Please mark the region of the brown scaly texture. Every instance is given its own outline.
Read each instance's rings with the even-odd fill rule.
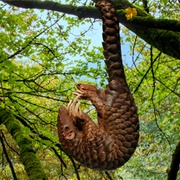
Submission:
[[[115,9],[113,8],[111,4],[105,1],[100,1],[95,5],[101,10],[103,23],[103,39],[104,55],[106,59],[105,62],[107,66],[107,72],[109,76],[109,82],[105,90],[99,90],[94,86],[86,84],[78,84],[77,86],[78,90],[74,93],[77,97],[71,102],[70,102],[67,108],[62,107],[59,109],[58,120],[58,134],[60,142],[67,153],[76,160],[89,168],[101,170],[111,170],[121,166],[128,161],[134,152],[138,143],[139,131],[139,125],[137,113],[137,109],[135,105],[134,100],[130,92],[125,76],[122,62],[120,46],[119,25]],[[98,122],[96,125],[87,114],[83,113],[79,108],[79,103],[76,101],[80,98],[90,100],[97,110]]]

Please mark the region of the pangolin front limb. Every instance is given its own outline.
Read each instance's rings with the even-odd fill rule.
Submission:
[[[121,166],[128,161],[134,152],[138,143],[139,131],[139,123],[137,113],[137,109],[135,105],[134,100],[129,89],[124,72],[121,56],[119,34],[119,29],[118,20],[115,9],[113,8],[111,4],[105,1],[101,1],[97,3],[97,7],[101,10],[103,22],[103,36],[104,42],[103,42],[105,61],[107,68],[107,72],[109,76],[109,82],[105,90],[98,90],[95,86],[86,84],[78,84],[77,86],[78,90],[74,93],[77,97],[71,102],[70,102],[67,108],[60,108],[58,116],[58,132],[59,140],[67,153],[72,157],[89,168],[101,170],[111,170]],[[98,123],[97,124],[92,121],[90,117],[79,109],[79,105],[78,98],[90,100],[97,110]]]

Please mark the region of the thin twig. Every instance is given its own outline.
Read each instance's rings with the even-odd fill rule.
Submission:
[[[14,180],[18,180],[18,179],[15,172],[13,165],[8,155],[4,142],[2,136],[1,137],[0,135],[0,140],[2,145],[3,151],[7,160],[7,162],[8,162],[13,176]],[[2,130],[1,132],[1,135],[3,134]]]

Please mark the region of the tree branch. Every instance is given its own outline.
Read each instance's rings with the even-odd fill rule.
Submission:
[[[143,27],[143,26],[147,28],[159,29],[164,30],[170,30],[176,32],[180,32],[180,21],[173,20],[167,19],[156,19],[150,16],[146,17],[136,16],[134,16],[131,21],[130,21],[132,25],[135,25]]]
[[[178,145],[177,145],[172,157],[172,160],[169,172],[168,173],[168,180],[176,180],[178,171],[179,170],[180,160],[180,143],[179,141]]]
[[[162,52],[175,58],[180,59],[180,32],[171,32],[174,31],[180,31],[180,22],[173,20],[161,19],[157,20],[144,11],[139,8],[134,6],[126,0],[114,0],[113,3],[116,9],[122,9],[118,11],[119,21],[121,23],[140,37],[148,43],[160,50]],[[50,10],[57,11],[59,12],[77,16],[79,18],[88,18],[101,19],[101,15],[98,9],[94,7],[80,6],[79,7],[70,5],[66,5],[51,1],[24,0],[24,1],[20,0],[14,1],[4,0],[0,0],[11,5],[24,8],[32,8]],[[129,21],[125,18],[124,9],[128,7],[137,8],[138,16]],[[161,30],[165,28],[167,30]],[[171,31],[166,31],[170,29]],[[96,2],[96,0],[93,1]]]

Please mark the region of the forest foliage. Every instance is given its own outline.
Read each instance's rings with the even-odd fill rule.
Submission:
[[[140,136],[138,148],[132,158],[122,167],[114,171],[106,172],[94,171],[82,166],[66,155],[58,141],[57,130],[57,113],[60,106],[65,106],[73,97],[72,92],[76,91],[76,83],[80,82],[93,84],[100,88],[104,88],[107,83],[107,77],[101,43],[103,37],[98,37],[94,42],[97,34],[101,36],[101,21],[98,17],[98,11],[93,15],[98,18],[86,17],[79,18],[74,14],[57,11],[32,8],[22,8],[15,5],[10,5],[5,1],[0,2],[0,73],[0,165],[0,172],[3,180],[10,179],[33,179],[35,174],[38,179],[101,179],[147,180],[168,179],[173,179],[172,170],[173,160],[179,163],[180,149],[180,60],[176,57],[180,57],[180,29],[178,32],[179,14],[180,6],[178,1],[159,0],[155,1],[138,1],[122,1],[117,7],[124,3],[136,8],[137,12],[141,10],[144,14],[148,14],[157,19],[176,22],[177,26],[175,31],[167,25],[167,29],[148,28],[147,34],[143,31],[138,30],[148,27],[133,25],[133,18],[126,21],[125,14],[120,13],[124,8],[118,9],[120,16],[124,16],[121,27],[121,39],[123,59],[127,81],[134,96],[138,111],[140,122]],[[91,1],[84,1],[68,0],[63,3],[68,7],[78,7],[93,9],[95,4]],[[81,108],[96,121],[96,110],[86,101],[82,101]],[[174,35],[172,39],[166,40],[167,44],[163,44],[155,35],[155,31],[161,36],[169,38]],[[173,47],[167,43],[179,43],[179,47],[173,49],[172,55],[167,55]],[[152,37],[151,30],[158,42],[144,41],[148,36]],[[31,172],[27,167],[34,167],[40,172]],[[180,172],[174,174],[175,178],[180,179]],[[134,20],[138,22],[138,13]],[[60,3],[55,0],[51,3]],[[156,47],[161,43],[161,48]],[[139,35],[135,34],[137,30]]]

